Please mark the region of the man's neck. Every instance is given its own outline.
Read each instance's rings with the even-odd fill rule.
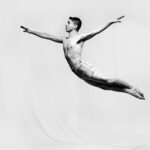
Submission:
[[[75,30],[71,30],[73,31],[69,32],[69,37],[73,37],[77,35],[79,33]]]

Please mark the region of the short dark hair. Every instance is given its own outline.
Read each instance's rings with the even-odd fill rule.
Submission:
[[[70,21],[71,19],[76,26],[77,24],[77,29],[76,29],[78,32],[81,27],[82,23],[80,19],[81,18],[73,17],[69,17]]]

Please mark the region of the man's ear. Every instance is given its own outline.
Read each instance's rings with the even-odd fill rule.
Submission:
[[[77,25],[75,23],[74,25],[74,29],[77,29]]]

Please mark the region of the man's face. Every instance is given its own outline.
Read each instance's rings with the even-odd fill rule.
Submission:
[[[76,28],[76,25],[72,22],[73,21],[69,19],[67,22],[66,26],[65,24],[66,30],[66,32],[70,32]]]

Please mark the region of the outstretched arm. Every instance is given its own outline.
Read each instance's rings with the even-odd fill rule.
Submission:
[[[25,30],[22,32],[28,32],[26,33],[32,34],[41,38],[47,39],[58,43],[62,43],[63,42],[63,38],[62,37],[58,37],[51,35],[47,33],[39,32],[31,30],[23,26],[19,26],[23,29]]]
[[[115,20],[110,22],[103,27],[99,28],[96,29],[89,33],[81,35],[79,42],[88,40],[95,36],[96,35],[102,32],[107,29],[107,28],[113,24],[117,23],[121,23],[121,19],[125,17],[123,16],[120,17]]]

